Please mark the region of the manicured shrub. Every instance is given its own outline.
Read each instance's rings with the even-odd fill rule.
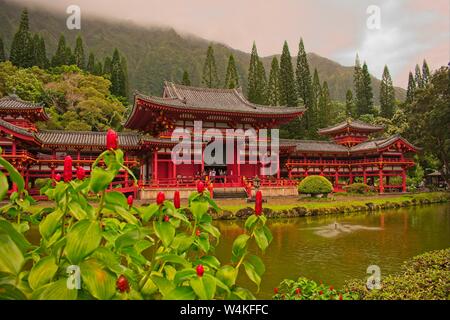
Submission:
[[[371,187],[366,184],[362,183],[354,183],[343,187],[346,192],[354,194],[362,194],[367,193],[371,191]]]
[[[350,281],[344,286],[349,290],[358,294],[360,299],[369,300],[448,300],[450,297],[450,289],[448,279],[450,279],[450,249],[433,251],[417,256],[403,264],[401,274],[387,276],[382,278],[381,285],[381,289],[376,289],[369,291],[364,280],[356,280]]]
[[[327,194],[332,192],[333,190],[333,186],[330,181],[326,178],[322,176],[309,176],[305,178],[299,183],[298,188],[299,193],[304,194],[310,194],[313,196],[315,196],[319,194]]]

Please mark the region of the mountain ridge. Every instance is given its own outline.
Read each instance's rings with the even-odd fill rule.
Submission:
[[[67,16],[51,10],[44,9],[38,5],[34,4],[28,6],[30,25],[31,32],[37,32],[43,35],[46,41],[47,49],[47,55],[51,55],[55,52],[59,36],[63,32],[69,45],[74,49],[75,39],[79,33],[83,37],[86,55],[92,51],[96,57],[103,59],[106,55],[111,55],[115,46],[127,58],[130,87],[131,91],[136,90],[146,94],[161,95],[164,80],[180,82],[184,70],[188,71],[193,85],[200,85],[203,63],[206,56],[207,46],[212,42],[214,49],[219,79],[224,80],[228,56],[231,52],[235,57],[237,69],[240,76],[240,85],[246,90],[246,79],[250,57],[249,53],[235,49],[228,45],[216,41],[212,41],[187,33],[181,33],[168,26],[143,26],[128,20],[115,20],[83,15],[82,26],[81,30],[68,30],[65,23]],[[314,68],[317,68],[321,82],[327,81],[332,99],[344,102],[347,89],[353,88],[353,66],[343,66],[332,60],[314,53],[307,53],[312,75]],[[18,27],[21,12],[25,5],[0,0],[0,28],[6,51],[9,51],[12,38]],[[374,104],[379,104],[379,92],[380,80],[372,76],[372,83],[374,95]],[[274,55],[261,57],[266,70],[267,78],[270,70],[270,64]],[[396,97],[399,101],[404,99],[406,92],[403,88],[395,87]],[[291,48],[291,53],[296,53],[296,48]],[[296,61],[296,56],[292,57],[294,66]]]

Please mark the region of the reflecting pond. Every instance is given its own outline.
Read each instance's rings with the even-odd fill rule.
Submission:
[[[263,278],[259,298],[270,298],[274,288],[285,278],[297,279],[300,275],[339,287],[347,280],[355,278],[367,278],[366,270],[369,265],[378,265],[381,270],[381,276],[398,272],[403,261],[426,251],[450,247],[450,205],[434,205],[430,206],[405,208],[369,214],[360,214],[268,220],[268,225],[272,232],[274,240],[262,257],[267,270]],[[216,221],[215,225],[222,231],[222,238],[216,253],[221,261],[229,261],[231,256],[231,248],[233,241],[243,231],[243,222],[229,221]],[[256,287],[247,280],[243,269],[243,276],[239,279],[240,283],[253,289]]]

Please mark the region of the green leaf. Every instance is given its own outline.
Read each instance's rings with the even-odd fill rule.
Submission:
[[[58,265],[56,264],[55,257],[51,256],[46,256],[48,257],[41,258],[32,268],[28,277],[29,284],[32,289],[35,290],[44,285],[48,283],[52,280],[58,269]]]
[[[171,247],[175,249],[180,254],[184,252],[189,249],[194,241],[194,237],[193,236],[189,236],[183,233],[178,233],[175,237],[171,245]]]
[[[200,228],[212,235],[214,238],[219,239],[221,234],[220,235],[220,231],[215,227],[209,223],[205,223],[200,225]]]
[[[259,276],[262,276],[265,272],[265,266],[261,258],[255,255],[248,255],[246,258],[247,261],[252,264],[256,272]]]
[[[123,208],[128,209],[128,205],[127,200],[124,194],[120,192],[114,191],[110,191],[105,194],[105,199],[104,199],[106,204],[109,204],[113,206],[119,206]]]
[[[192,268],[186,268],[188,269],[183,269],[176,272],[174,279],[174,283],[177,285],[191,278],[192,277],[197,276],[196,271]]]
[[[191,265],[187,260],[180,256],[173,254],[164,254],[160,255],[157,255],[156,259],[158,260],[159,259],[164,262],[169,263],[179,264],[187,268],[191,267]]]
[[[3,166],[6,171],[8,171],[9,176],[10,180],[14,183],[16,183],[19,193],[23,191],[25,186],[25,183],[23,178],[19,172],[7,161],[1,157],[0,158],[0,166]]]
[[[173,240],[175,235],[175,227],[170,224],[170,222],[166,222],[154,221],[153,225],[154,227],[155,232],[158,237],[162,242],[165,247],[169,247]]]
[[[0,284],[0,300],[27,300],[26,295],[25,297],[24,293],[14,286],[10,284],[2,283],[4,284]]]
[[[204,257],[200,258],[200,263],[209,267],[216,270],[220,267],[220,261],[214,256],[202,256]]]
[[[232,247],[232,260],[233,262],[237,262],[242,256],[245,253],[248,239],[250,238],[249,235],[245,234],[240,234],[235,240]]]
[[[115,283],[116,279],[109,271],[105,270],[102,266],[96,259],[90,259],[85,261],[80,264],[80,270],[83,283],[88,290],[92,296],[100,300],[107,300],[111,298],[115,293],[116,289]]]
[[[10,273],[15,275],[19,274],[24,264],[25,260],[23,255],[20,249],[17,245],[5,231],[0,229],[0,272]]]
[[[135,228],[129,231],[128,231],[116,238],[115,243],[115,248],[119,250],[124,247],[127,247],[132,246],[140,240],[144,239],[148,232],[145,232],[145,229],[136,227]]]
[[[31,245],[28,240],[24,237],[24,235],[17,231],[11,223],[3,219],[0,219],[0,233],[3,231],[11,237],[12,241],[16,244],[21,251],[23,253],[24,253],[29,249]]]
[[[171,291],[175,289],[175,286],[172,281],[170,281],[163,277],[155,275],[152,275],[151,278],[152,280],[156,285],[163,296],[164,296],[168,295]]]
[[[246,273],[251,281],[253,281],[257,286],[257,292],[259,292],[260,285],[261,281],[261,278],[256,271],[253,265],[250,263],[246,261],[244,261],[243,264],[245,268]]]
[[[182,287],[178,287],[173,290],[166,295],[165,297],[164,295],[164,300],[194,300],[196,296],[194,291],[193,291],[191,287],[184,286]]]
[[[91,174],[89,187],[92,192],[97,193],[98,193],[106,189],[113,180],[115,176],[116,175],[112,172],[106,171],[100,168],[96,167],[91,171]]]
[[[199,221],[206,212],[207,212],[208,208],[208,203],[205,201],[193,201],[191,204],[190,208],[194,217]]]
[[[198,297],[202,300],[212,300],[214,297],[216,289],[216,281],[214,277],[208,274],[205,274],[201,277],[192,277],[190,280],[190,284],[192,288]]]
[[[48,241],[55,232],[60,225],[61,221],[62,218],[64,214],[60,209],[56,209],[55,211],[47,215],[39,225],[39,229],[40,233],[44,239]]]
[[[267,248],[269,244],[263,229],[255,229],[254,232],[256,242],[259,248],[263,251]]]
[[[196,241],[200,249],[206,253],[210,250],[210,247],[209,236],[208,236],[205,234],[201,234],[201,236],[197,238],[197,241]]]
[[[159,205],[155,204],[151,204],[151,205],[145,207],[141,207],[140,210],[142,219],[144,222],[148,222],[152,217],[155,213],[157,213],[159,209]]]
[[[148,278],[145,283],[143,287],[142,288],[141,293],[145,295],[151,295],[158,291],[158,288],[151,278]]]
[[[238,273],[237,269],[229,265],[224,265],[226,266],[222,266],[218,271],[217,270],[216,277],[230,288],[234,286],[235,284]]]
[[[67,234],[67,243],[65,249],[65,253],[68,259],[71,263],[76,265],[87,256],[99,247],[102,236],[100,227],[98,221],[82,220],[75,224]]]
[[[4,196],[7,194],[8,190],[8,182],[6,176],[0,170],[0,201],[3,200]]]
[[[85,210],[81,207],[80,203],[75,201],[71,201],[68,205],[69,210],[72,216],[79,220],[87,219],[88,217],[88,215]]]
[[[250,231],[256,223],[258,220],[258,216],[254,215],[252,215],[248,217],[245,223],[245,229],[249,230]]]
[[[138,220],[132,213],[127,210],[129,209],[125,209],[119,206],[115,206],[113,209],[113,211],[114,211],[127,222],[134,225],[139,225],[139,221]],[[110,207],[109,209],[111,209]]]
[[[78,290],[74,289],[68,289],[67,284],[67,279],[61,279],[57,281],[46,285],[33,292],[32,299],[37,300],[77,300]]]
[[[244,300],[255,300],[255,298],[251,292],[247,289],[240,287],[236,287],[238,288],[233,289],[230,299],[235,300],[239,299]]]

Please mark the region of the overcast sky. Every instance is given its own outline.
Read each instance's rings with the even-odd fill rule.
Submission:
[[[108,0],[13,0],[17,2],[30,2],[49,5],[64,14],[67,6],[73,4],[79,5],[83,14],[94,14],[109,17],[130,20],[143,25],[163,25],[170,26],[181,32],[191,33],[206,39],[222,42],[234,48],[249,52],[255,39],[260,56],[280,53],[284,40],[288,41],[292,55],[296,55],[300,36],[304,39],[306,50],[334,60],[344,65],[353,65],[355,54],[359,53],[360,59],[367,61],[371,73],[380,79],[385,63],[389,66],[395,84],[405,87],[409,70],[426,58],[432,69],[447,64],[450,59],[450,0],[444,0],[128,0],[124,1]],[[380,9],[380,29],[368,29],[366,22],[371,15],[366,11],[370,5],[377,5]]]

